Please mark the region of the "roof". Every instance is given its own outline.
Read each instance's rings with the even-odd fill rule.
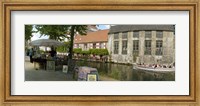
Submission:
[[[74,39],[74,43],[82,43],[97,42],[107,42],[108,40],[108,34],[109,30],[97,30],[99,31],[92,32],[88,32],[87,35],[76,35]]]
[[[113,33],[122,32],[132,31],[137,30],[135,31],[144,30],[155,30],[170,31],[175,31],[175,29],[174,25],[117,25],[115,26],[111,26],[110,29],[109,33]]]
[[[88,30],[86,31],[91,32],[98,31],[98,27],[97,29],[96,25],[88,25],[87,28]]]

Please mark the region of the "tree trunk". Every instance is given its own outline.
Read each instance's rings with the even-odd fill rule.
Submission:
[[[71,38],[69,50],[68,63],[68,71],[73,74],[73,79],[75,76],[75,70],[74,72],[75,63],[72,58],[73,54],[73,49],[74,37],[75,33],[74,29],[75,31],[75,26],[72,26],[70,30],[71,34],[70,38]]]
[[[71,33],[70,38],[71,38],[69,50],[69,57],[67,58],[72,59],[73,52],[73,48],[74,38],[75,31],[73,30],[75,30],[75,26],[72,26],[70,31]]]

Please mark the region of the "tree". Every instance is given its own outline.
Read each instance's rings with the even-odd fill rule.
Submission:
[[[64,42],[63,41],[64,45],[57,47],[57,50],[56,48],[57,52],[65,53],[69,51],[68,50],[70,42],[68,41],[69,42]]]
[[[86,32],[87,28],[87,25],[72,25],[70,29],[70,44],[69,53],[69,57],[67,58],[72,59],[73,53],[73,48],[74,38],[75,34],[79,33],[77,34],[82,35],[86,35],[87,31]]]
[[[73,48],[74,38],[75,34],[84,35],[86,35],[87,31],[86,32],[87,28],[87,25],[71,25],[70,30],[70,45],[69,50],[68,63],[68,67],[69,71],[73,71],[73,69],[75,65],[73,61],[72,60],[73,52]],[[73,75],[76,75],[75,74],[75,72],[73,72]],[[75,76],[72,76],[74,77],[75,77]]]
[[[83,51],[82,50],[81,48],[75,48],[74,50],[73,48],[73,53],[79,54]]]
[[[90,54],[97,55],[99,55],[101,57],[105,55],[109,55],[109,53],[107,49],[90,49],[89,52],[90,50]]]
[[[33,25],[25,25],[25,41],[26,41],[30,40],[33,35],[31,34],[34,32],[33,29]]]
[[[64,38],[68,38],[70,40],[69,48],[69,52],[68,59],[69,70],[72,71],[72,66],[71,68],[72,62],[71,62],[73,54],[73,50],[74,36],[77,34],[82,35],[86,35],[87,31],[87,25],[36,25],[35,27],[37,30],[41,35],[42,36],[49,36],[49,39],[52,39],[60,41],[64,40]],[[71,35],[68,37],[67,34]]]
[[[35,27],[37,30],[41,35],[42,36],[49,36],[49,39],[53,39],[58,41],[62,41],[67,37],[66,35],[70,27],[71,26],[65,25],[36,25]]]
[[[68,39],[70,40],[69,53],[69,59],[72,59],[73,51],[74,36],[77,34],[82,35],[86,35],[87,25],[37,25],[35,26],[37,30],[41,35],[42,36],[49,36],[49,39],[52,39],[60,41],[64,40],[64,38],[68,37],[65,35],[69,34],[71,36]]]

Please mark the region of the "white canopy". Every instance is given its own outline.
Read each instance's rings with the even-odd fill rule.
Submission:
[[[64,45],[64,44],[58,41],[50,39],[38,39],[40,40],[35,40],[31,42],[30,43],[31,46],[44,46],[48,47],[52,46],[57,47],[55,46],[60,46]]]

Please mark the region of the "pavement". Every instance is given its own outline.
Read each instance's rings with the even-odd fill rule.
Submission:
[[[37,69],[37,71],[34,67],[34,63],[30,63],[30,59],[29,56],[25,56],[25,81],[76,81],[74,80],[73,79],[73,75],[69,73],[63,73],[62,70],[50,71],[42,69]],[[99,80],[102,81],[116,81],[116,79],[111,78],[104,76],[99,76]]]
[[[73,81],[72,74],[67,73],[63,73],[62,70],[51,71],[40,69],[36,70],[35,68],[34,70],[34,64],[29,62],[31,61],[30,60],[28,56],[26,56],[25,59],[25,81]]]

